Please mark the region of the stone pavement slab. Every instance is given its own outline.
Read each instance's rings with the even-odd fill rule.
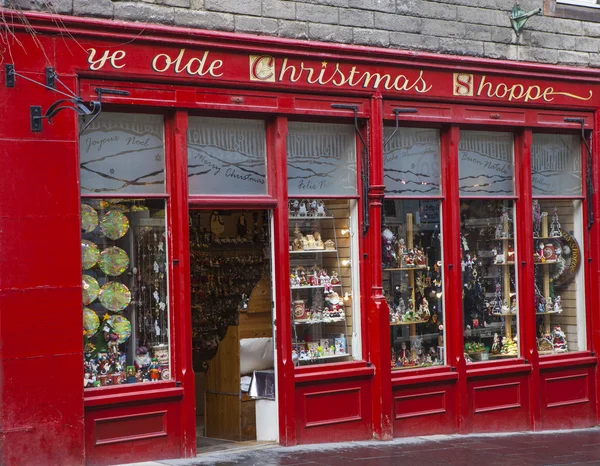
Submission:
[[[128,466],[197,466],[201,465],[294,466],[382,466],[408,465],[429,466],[439,465],[450,466],[551,466],[600,465],[600,427],[580,430],[513,433],[480,434],[463,436],[457,435],[442,435],[396,439],[387,442],[377,441],[351,442],[283,447],[273,444],[266,444],[229,449],[225,451],[205,453],[194,458],[180,460],[163,460],[155,462],[138,463]]]

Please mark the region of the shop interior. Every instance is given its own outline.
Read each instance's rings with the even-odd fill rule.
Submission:
[[[256,441],[276,441],[278,424],[275,396],[273,321],[272,269],[269,212],[265,210],[200,210],[191,212],[189,218],[190,237],[192,338],[193,364],[196,380],[197,447],[199,452],[230,447],[237,442]]]

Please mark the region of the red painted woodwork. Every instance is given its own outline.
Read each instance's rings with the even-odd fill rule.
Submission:
[[[521,297],[532,296],[533,261],[526,259],[519,269],[519,343],[522,357],[507,361],[467,365],[464,358],[460,260],[460,200],[458,194],[458,146],[461,127],[501,127],[515,132],[515,152],[518,168],[516,208],[520,219],[531,218],[530,159],[531,129],[579,131],[578,123],[566,123],[563,118],[584,118],[587,130],[600,127],[600,71],[460,57],[315,43],[150,25],[122,25],[100,20],[59,17],[83,48],[58,35],[56,16],[25,13],[62,81],[88,101],[96,99],[95,87],[128,90],[130,96],[103,96],[107,108],[164,113],[168,192],[169,236],[172,380],[162,383],[100,388],[83,392],[81,381],[81,314],[77,122],[72,112],[62,112],[38,134],[29,130],[29,105],[41,105],[45,111],[60,96],[17,77],[14,89],[4,87],[4,67],[0,67],[0,162],[7,174],[0,185],[0,249],[9,260],[0,262],[0,354],[2,374],[0,426],[1,464],[107,464],[195,455],[194,376],[191,363],[188,208],[266,208],[273,209],[279,442],[284,445],[430,434],[582,427],[599,422],[597,355],[600,344],[600,288],[596,279],[600,272],[600,194],[594,197],[595,224],[586,236],[588,351],[538,358],[532,303]],[[371,225],[367,237],[360,237],[362,361],[295,368],[291,358],[286,148],[287,118],[315,121],[351,122],[352,112],[331,108],[332,102],[358,105],[362,133],[367,139],[370,157],[368,206]],[[383,196],[382,125],[394,124],[393,108],[418,108],[417,113],[400,115],[401,124],[440,126],[442,142],[442,194],[446,367],[390,372],[388,308],[381,287],[381,212]],[[268,195],[252,197],[187,196],[187,113],[214,116],[264,118],[267,122]],[[19,23],[14,27],[24,47],[13,47],[15,69],[43,82],[47,60],[37,47]],[[274,80],[251,76],[251,54],[273,56]],[[532,257],[531,224],[522,221],[516,247],[521,258]],[[594,155],[593,172],[596,187],[600,186],[600,160]],[[600,153],[600,137],[594,137],[594,154]],[[359,201],[359,220],[362,226],[365,212]],[[96,50],[90,63],[84,49]]]

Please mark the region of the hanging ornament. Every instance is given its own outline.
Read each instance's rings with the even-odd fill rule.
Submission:
[[[112,276],[118,276],[125,272],[129,265],[129,258],[126,252],[122,249],[118,247],[111,247],[102,251],[100,255],[99,266],[102,271],[107,275]]]
[[[556,206],[554,210],[551,223],[549,236],[552,237],[560,237],[562,236],[561,229],[561,225],[559,221],[557,210]]]
[[[125,235],[129,229],[129,222],[126,216],[121,212],[117,210],[110,210],[105,214],[100,223],[100,228],[103,234],[108,238],[114,240],[119,239]]]
[[[100,325],[100,321],[98,315],[94,311],[87,307],[84,307],[83,312],[83,327],[87,338],[92,338],[96,334],[98,330]]]
[[[100,290],[99,299],[103,306],[110,311],[119,312],[125,309],[131,301],[131,293],[125,285],[117,282],[109,282],[104,284]]]
[[[95,301],[98,296],[100,289],[99,285],[96,279],[89,275],[83,273],[82,278],[82,299],[84,305],[88,305],[94,301]]]
[[[93,231],[98,225],[98,214],[96,210],[91,206],[87,204],[81,204],[81,228],[84,233],[89,233]]]
[[[98,261],[100,254],[100,252],[96,244],[91,241],[85,240],[81,240],[82,269],[86,270],[90,269],[94,267]]]

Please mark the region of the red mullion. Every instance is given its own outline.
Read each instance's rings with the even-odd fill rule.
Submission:
[[[514,224],[519,226],[516,230],[516,242],[517,254],[515,261],[515,270],[518,270],[517,285],[518,320],[519,319],[518,337],[522,359],[532,364],[533,369],[531,374],[529,387],[530,423],[532,429],[536,430],[540,427],[541,413],[540,391],[539,356],[537,351],[535,303],[532,298],[535,294],[534,285],[533,241],[532,204],[532,164],[531,159],[532,131],[528,129],[517,134],[515,138],[515,166],[518,167],[516,179],[516,192],[520,194],[516,204],[516,218]]]
[[[588,202],[593,202],[594,221],[594,225],[589,233],[590,237],[590,242],[593,246],[589,274],[596,277],[600,277],[600,232],[598,226],[600,219],[600,196],[598,192],[600,184],[600,164],[598,159],[600,152],[600,111],[596,111],[594,115],[594,127],[592,152],[597,156],[592,158],[593,166],[593,179],[596,192],[592,199],[588,199]],[[597,279],[588,284],[589,290],[592,297],[592,306],[586,310],[589,315],[587,319],[590,326],[590,330],[593,330],[590,350],[595,356],[600,350],[600,314],[600,287]],[[596,389],[596,421],[600,420],[600,390]],[[595,387],[600,386],[600,368],[596,367]]]
[[[273,212],[273,229],[274,279],[276,301],[274,318],[276,323],[276,358],[278,417],[279,441],[281,445],[292,446],[296,444],[296,421],[294,363],[292,359],[292,325],[290,312],[291,306],[291,299],[289,289],[289,270],[290,265],[289,250],[287,174],[286,144],[287,132],[287,118],[283,116],[276,116],[273,121],[267,124],[267,165],[273,168],[268,170],[275,175],[268,179],[270,194],[277,199],[278,203]]]
[[[586,330],[586,349],[591,347],[591,316],[587,309],[592,309],[591,304],[591,289],[590,285],[592,281],[592,277],[590,273],[590,268],[587,264],[592,257],[591,252],[592,249],[588,227],[588,204],[591,200],[587,199],[587,188],[586,184],[588,155],[585,146],[582,141],[581,146],[582,187],[582,203],[581,207],[582,211],[582,242],[584,246],[584,254],[581,258],[581,267],[583,267],[584,279],[584,298]]]
[[[461,271],[461,256],[459,232],[461,227],[460,222],[460,207],[458,161],[458,147],[460,139],[460,130],[458,126],[453,125],[441,133],[441,156],[442,194],[445,200],[442,204],[442,225],[443,259],[444,268],[443,272],[444,292],[445,299],[444,306],[444,334],[447,364],[459,373],[456,392],[457,414],[457,428],[460,433],[467,432],[468,407],[466,369],[463,347],[462,280]]]
[[[185,394],[181,402],[181,426],[183,434],[182,457],[193,457],[196,453],[196,420],[194,415],[196,406],[195,399],[195,381],[192,362],[191,335],[191,307],[189,241],[187,157],[187,137],[188,118],[187,111],[175,111],[165,122],[166,162],[166,178],[167,192],[171,195],[167,205],[170,256],[169,270],[171,279],[169,284],[170,296],[170,324],[171,334],[172,374],[176,381],[183,383]]]

